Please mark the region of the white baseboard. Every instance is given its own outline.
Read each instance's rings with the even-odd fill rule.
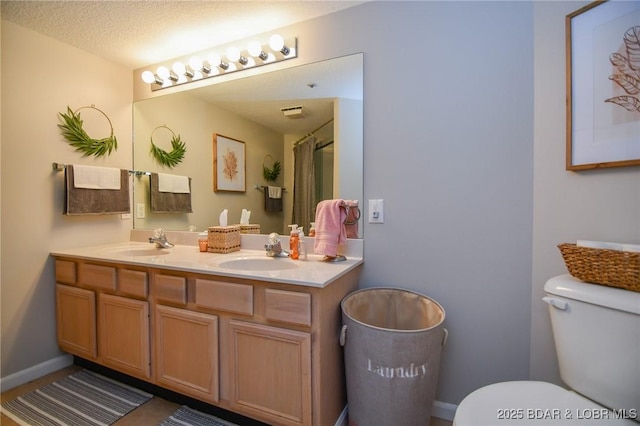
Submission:
[[[455,415],[456,409],[457,409],[457,405],[449,403],[441,402],[436,400],[433,404],[431,416],[448,421],[452,421]]]
[[[454,417],[457,405],[438,401],[434,401],[432,408],[431,416],[448,421],[452,421]],[[335,426],[348,426],[348,404],[347,404],[335,424]]]
[[[348,403],[344,408],[340,415],[335,424],[335,426],[348,426]]]
[[[73,364],[73,357],[70,355],[63,355],[44,362],[1,378],[0,379],[0,390],[3,392],[31,381]]]

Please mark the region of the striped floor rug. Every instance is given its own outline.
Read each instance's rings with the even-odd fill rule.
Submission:
[[[217,417],[194,410],[186,406],[182,406],[169,417],[162,422],[159,426],[238,426],[233,423],[221,419]]]
[[[21,425],[30,426],[95,426],[110,425],[126,414],[152,398],[152,395],[97,374],[86,370],[82,370],[78,372],[9,401],[1,404],[2,412]]]

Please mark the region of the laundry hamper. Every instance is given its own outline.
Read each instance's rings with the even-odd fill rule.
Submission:
[[[443,325],[446,313],[440,304],[428,297],[412,291],[389,288],[370,288],[356,291],[346,296],[341,303],[343,323],[340,342],[344,349],[349,421],[349,426],[428,425],[435,396],[441,352],[448,334]]]

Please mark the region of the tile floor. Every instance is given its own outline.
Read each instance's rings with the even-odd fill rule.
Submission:
[[[160,424],[160,422],[172,414],[180,405],[156,396],[115,423],[114,426],[154,426]],[[60,370],[15,388],[9,390],[0,394],[0,400],[3,401],[9,400],[47,384],[57,380],[82,368],[74,365]],[[451,422],[439,419],[432,418],[429,426],[452,426]],[[0,425],[5,426],[18,426],[18,424],[3,414],[0,419]]]

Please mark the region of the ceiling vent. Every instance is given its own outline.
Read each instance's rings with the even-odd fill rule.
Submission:
[[[280,109],[284,116],[291,119],[300,118],[304,116],[303,106],[298,106],[288,107],[282,108]]]

